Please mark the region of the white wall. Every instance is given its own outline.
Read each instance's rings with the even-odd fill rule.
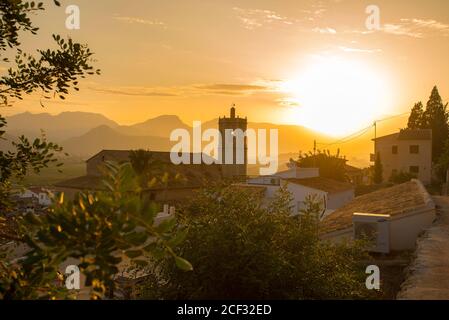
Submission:
[[[390,249],[394,251],[407,250],[415,249],[417,237],[427,228],[431,226],[436,217],[434,209],[427,209],[417,214],[410,215],[391,220],[390,227]]]
[[[324,200],[327,201],[327,193],[319,190],[314,189],[300,185],[292,183],[288,183],[287,186],[287,190],[292,194],[293,198],[291,204],[293,208],[293,214],[298,214],[299,212],[299,207],[298,202],[302,202],[306,200],[307,196],[316,194],[319,198]]]
[[[342,192],[337,193],[333,193],[328,195],[327,206],[328,209],[332,209],[334,210],[340,208],[353,200],[355,196],[354,191],[354,189],[350,189]]]
[[[288,178],[296,178],[301,179],[308,178],[319,177],[319,168],[303,168],[295,167],[288,170],[279,172],[275,175],[281,178],[287,179]]]
[[[49,206],[51,204],[51,200],[48,194],[44,193],[39,193],[39,197],[38,198],[39,204],[45,206]]]
[[[18,196],[20,196],[20,198],[30,198],[37,197],[35,198],[39,197],[33,192],[29,190],[26,190]]]
[[[424,231],[431,226],[436,217],[436,213],[434,208],[430,208],[426,207],[406,215],[397,216],[390,218],[390,251],[396,251],[411,250],[415,249],[418,236]],[[353,239],[353,227],[346,229],[322,235],[322,238],[334,242],[345,241],[343,240]]]

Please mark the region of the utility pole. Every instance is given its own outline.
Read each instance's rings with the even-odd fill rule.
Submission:
[[[374,121],[374,139],[377,139],[377,121]]]
[[[314,140],[314,147],[313,151],[314,163],[314,167],[316,167],[316,147],[317,143],[316,145],[316,140]]]

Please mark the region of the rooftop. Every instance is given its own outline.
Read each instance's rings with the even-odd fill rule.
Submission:
[[[335,180],[322,177],[314,177],[310,178],[292,178],[282,179],[288,181],[288,182],[327,192],[328,193],[336,193],[354,189],[354,187],[351,183],[337,181]]]
[[[395,138],[398,140],[432,140],[432,130],[430,129],[403,129],[396,133],[379,137],[372,140],[381,140],[387,138]]]
[[[109,150],[105,149],[94,155],[86,161],[88,162],[93,159],[99,156],[106,156],[108,161],[124,162],[129,161],[130,154],[132,150]],[[170,156],[171,152],[161,151],[148,151],[155,160],[167,163],[171,163]],[[193,163],[193,157],[196,153],[188,153],[190,157],[190,162]],[[201,154],[202,158],[207,157],[211,160],[210,156],[205,154]],[[183,153],[184,156],[187,153]]]
[[[414,180],[398,185],[380,190],[364,195],[358,197],[343,207],[336,210],[330,215],[323,219],[320,232],[325,233],[346,229],[352,227],[352,220],[353,214],[357,212],[361,213],[382,214],[389,215],[393,217],[402,214],[410,212],[421,206],[430,205],[434,205],[429,195],[419,180]]]

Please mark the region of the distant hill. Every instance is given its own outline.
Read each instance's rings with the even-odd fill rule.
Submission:
[[[93,129],[84,135],[61,142],[66,151],[74,155],[81,156],[90,156],[104,149],[132,149],[141,148],[159,151],[169,151],[175,143],[169,141],[169,137],[172,130],[179,128],[183,128],[191,132],[192,128],[184,124],[180,125],[175,122],[170,122],[175,126],[162,126],[156,122],[160,129],[156,131],[151,130],[151,127],[141,127],[142,131],[127,128],[123,131],[123,127],[111,128],[107,126],[101,126]],[[313,149],[313,139],[319,139],[327,142],[329,138],[299,126],[279,125],[264,123],[249,123],[249,128],[266,130],[267,142],[269,144],[269,129],[278,129],[279,139],[279,153],[294,153],[298,154],[300,150],[305,152]],[[212,122],[203,125],[203,130],[209,128],[218,127],[218,122],[214,127]],[[162,131],[166,136],[160,136]]]
[[[40,129],[44,129],[49,140],[60,143],[70,154],[86,158],[104,149],[136,149],[141,148],[162,151],[169,151],[174,143],[169,141],[169,136],[172,130],[180,128],[191,130],[192,128],[175,115],[164,115],[132,125],[122,126],[100,114],[79,112],[65,112],[58,115],[22,113],[8,118],[7,138],[11,139],[20,134],[24,134],[32,138],[40,135]],[[325,145],[340,139],[332,138],[301,126],[264,123],[249,122],[248,127],[254,129],[267,129],[267,138],[269,129],[278,129],[279,137],[279,154],[285,154],[298,155],[299,151],[305,152],[313,150],[313,141],[317,140],[319,149],[330,149],[333,153],[339,148],[342,155],[346,156],[350,164],[362,167],[370,165],[369,154],[373,152],[373,143],[374,131],[370,130],[361,136],[349,139],[344,143]],[[383,122],[378,125],[378,136],[385,135],[397,131],[405,126],[407,117],[402,117]],[[218,128],[218,118],[202,123],[202,129]],[[8,142],[0,141],[0,150],[6,150]],[[280,166],[289,158],[280,156]]]
[[[166,138],[170,136],[171,131],[175,128],[191,129],[190,127],[183,122],[181,120],[178,116],[174,115],[164,115],[148,120],[144,122],[128,126],[121,126],[117,128],[118,132],[129,135],[138,136],[146,136],[148,135],[162,137]]]
[[[170,147],[169,140],[161,137],[145,136],[131,136],[122,134],[107,126],[101,126],[91,130],[85,134],[75,138],[71,138],[61,143],[65,151],[71,155],[78,156],[89,157],[97,153],[103,149],[116,149],[120,150],[137,149],[141,148],[153,150],[169,150]]]
[[[77,112],[64,112],[57,115],[53,115],[46,113],[34,114],[27,112],[15,115],[7,117],[7,133],[12,136],[24,135],[32,138],[41,136],[41,130],[43,130],[50,141],[59,142],[69,138],[79,136],[98,126],[106,125],[112,128],[118,127],[117,123],[100,114],[95,113]]]

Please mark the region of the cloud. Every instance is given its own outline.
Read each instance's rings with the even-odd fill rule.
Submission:
[[[295,26],[298,31],[319,33],[324,34],[336,34],[337,32],[335,28],[327,27],[317,27],[312,25],[318,20],[322,20],[324,13],[328,11],[326,7],[327,5],[320,1],[319,2],[311,5],[306,9],[301,10],[303,15],[300,17],[292,17],[285,16],[275,11],[263,9],[248,9],[237,7],[232,8],[236,13],[238,18],[246,29],[251,30],[264,27],[277,26]]]
[[[402,22],[405,23],[411,24],[419,28],[424,28],[447,32],[449,31],[449,25],[447,24],[442,23],[432,19],[418,19],[414,18],[416,19],[401,19]]]
[[[90,90],[106,94],[133,96],[156,97],[182,97],[208,95],[246,95],[258,92],[267,92],[272,91],[274,87],[267,86],[265,81],[263,84],[194,84],[186,86],[170,87],[125,87],[121,86],[117,87],[104,87],[96,85],[88,87]]]
[[[325,28],[321,28],[315,27],[317,28],[313,28],[312,31],[313,32],[324,34],[335,34],[338,32],[335,29],[327,27]]]
[[[415,38],[424,38],[434,36],[449,36],[449,25],[432,19],[406,18],[401,18],[398,22],[392,23],[387,23],[382,26],[378,31],[393,35],[410,37]],[[355,30],[351,31],[346,32],[348,33],[371,34],[377,31],[375,30]]]
[[[203,85],[195,86],[200,89],[211,90],[216,90],[235,91],[251,91],[268,90],[269,88],[265,86],[258,85],[240,84],[214,84],[210,85]]]
[[[115,88],[95,87],[91,86],[87,88],[97,92],[118,95],[136,96],[159,97],[174,97],[179,95],[173,92],[158,90],[152,88],[134,87],[121,87]]]
[[[208,84],[206,85],[196,85],[195,88],[203,91],[208,94],[227,95],[243,95],[252,94],[256,92],[262,92],[271,91],[272,89],[271,87],[263,85],[245,84]]]
[[[243,24],[245,28],[251,30],[272,24],[291,25],[296,21],[290,18],[280,15],[280,14],[270,10],[256,9],[246,9],[235,7],[232,9],[236,12],[239,19]]]
[[[276,100],[276,101],[278,105],[282,107],[293,108],[301,107],[301,104],[294,99],[292,98],[285,97],[281,98]]]
[[[414,31],[408,27],[405,26],[400,24],[386,24],[382,27],[381,31],[390,34],[402,36],[406,36],[416,38],[422,38],[423,36],[424,35],[420,32]]]
[[[444,36],[449,36],[449,25],[437,21],[432,19],[422,19],[414,18],[410,19],[406,18],[402,18],[399,23],[393,24],[385,24],[382,30],[387,33],[398,35],[402,35],[417,38],[423,38],[429,36],[441,35]]]
[[[130,24],[140,24],[154,26],[160,26],[165,27],[165,23],[157,20],[149,20],[137,17],[121,16],[114,16],[113,20],[114,19],[118,21]]]
[[[380,49],[366,49],[354,48],[342,46],[337,47],[344,52],[362,53],[369,53],[382,52],[382,50]]]

